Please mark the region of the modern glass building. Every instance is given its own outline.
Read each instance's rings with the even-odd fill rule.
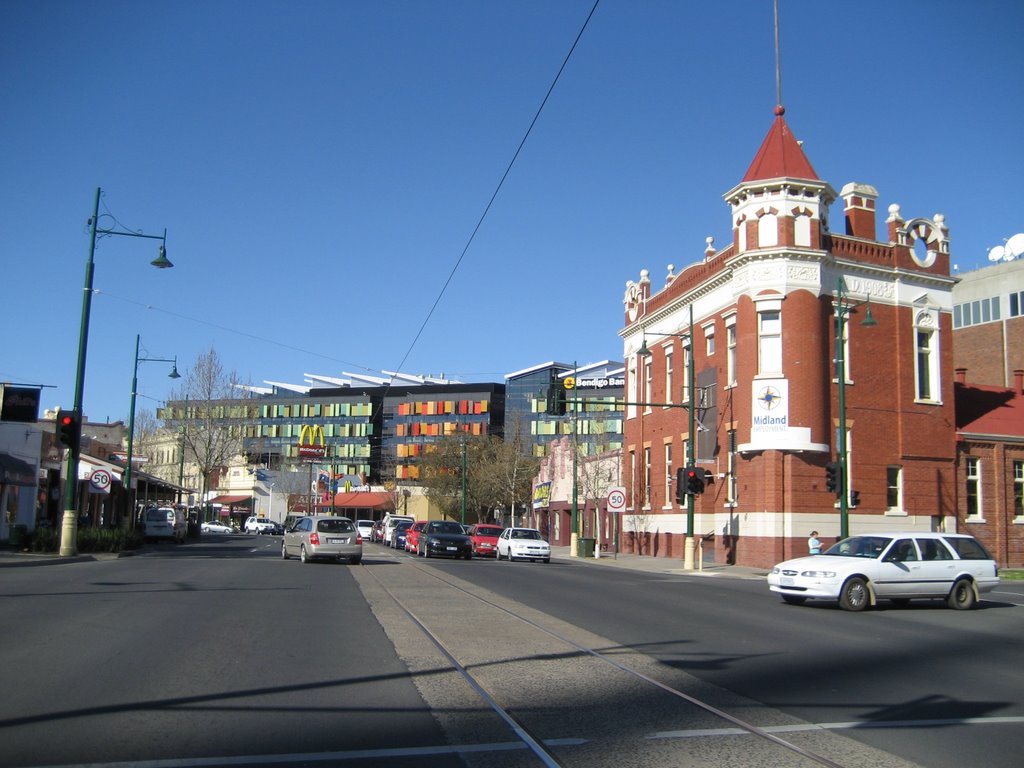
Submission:
[[[551,361],[534,367],[506,375],[506,401],[505,440],[519,439],[528,446],[529,453],[537,458],[548,454],[549,444],[557,437],[576,434],[582,455],[594,455],[622,448],[624,377],[624,365],[620,362],[608,360],[581,366]],[[565,414],[553,415],[548,413],[548,396],[560,389],[565,393]],[[575,387],[568,390],[565,386],[567,378],[575,381]]]

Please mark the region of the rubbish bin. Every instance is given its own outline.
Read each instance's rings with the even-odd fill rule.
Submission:
[[[578,557],[584,557],[591,558],[594,556],[595,544],[595,538],[578,538]]]

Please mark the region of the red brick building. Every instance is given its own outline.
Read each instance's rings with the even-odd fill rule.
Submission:
[[[876,190],[865,184],[846,184],[839,195],[817,176],[779,109],[766,138],[739,184],[724,195],[731,212],[732,242],[717,251],[710,237],[700,260],[677,273],[671,265],[661,286],[654,286],[647,270],[626,285],[625,310],[626,408],[623,475],[630,506],[622,527],[650,545],[649,552],[679,555],[688,524],[686,506],[675,501],[676,472],[689,464],[704,470],[709,482],[692,509],[694,535],[705,538],[705,558],[760,567],[806,552],[806,538],[815,529],[827,543],[840,534],[841,516],[836,494],[826,488],[826,465],[839,456],[840,414],[836,340],[842,327],[845,407],[847,523],[851,533],[885,529],[953,529],[956,525],[955,446],[949,240],[943,217],[904,219],[898,205],[889,205],[885,240],[876,240]],[[842,198],[846,234],[833,233],[829,223],[830,204]],[[689,404],[693,404],[694,435],[690,434]],[[869,312],[878,325],[863,328]]]
[[[971,383],[967,378],[968,370],[959,368],[955,385],[957,410],[957,450],[961,489],[958,495],[958,529],[979,538],[1002,567],[1024,568],[1024,370],[1014,370],[1014,386],[1010,388]]]

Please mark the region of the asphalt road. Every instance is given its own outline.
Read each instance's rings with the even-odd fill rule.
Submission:
[[[566,765],[629,765],[631,753],[644,765],[805,765],[770,744],[754,751],[736,747],[737,738],[718,739],[723,751],[711,755],[691,725],[708,721],[705,711],[682,714],[536,633],[534,628],[471,597],[467,589],[543,623],[754,721],[832,725],[814,729],[804,742],[833,752],[842,766],[913,765],[942,768],[982,762],[990,768],[1017,766],[1024,727],[1024,676],[1018,671],[1024,635],[1024,590],[1009,582],[977,611],[958,613],[933,604],[849,614],[830,606],[788,607],[769,595],[763,581],[625,571],[577,562],[525,563],[426,561],[367,545],[364,567],[280,561],[279,538],[224,535],[119,560],[0,570],[0,666],[6,693],[0,697],[0,765],[11,766],[127,763],[172,766],[257,764],[495,766],[541,764],[521,751],[455,756],[449,743],[491,745],[509,740],[508,727],[456,676],[388,592],[417,612],[451,651],[523,720],[547,736],[586,736],[591,747],[565,747]]]
[[[787,605],[770,595],[763,581],[665,573],[632,572],[596,565],[549,566],[501,562],[473,573],[473,583],[553,615],[718,687],[812,723],[842,724],[843,735],[929,768],[957,768],[983,762],[987,767],[1016,768],[1021,765],[1019,746],[1024,738],[1024,676],[1020,662],[1024,648],[1024,582],[1006,582],[975,611],[961,612],[946,609],[941,601],[923,601],[902,609],[889,605],[859,615],[842,611],[834,604]],[[455,571],[455,563],[432,565]]]

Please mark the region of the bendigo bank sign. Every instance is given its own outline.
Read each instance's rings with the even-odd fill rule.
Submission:
[[[326,448],[325,444],[324,431],[322,425],[304,425],[301,429],[298,447],[298,457],[304,459],[323,459],[326,455]]]

